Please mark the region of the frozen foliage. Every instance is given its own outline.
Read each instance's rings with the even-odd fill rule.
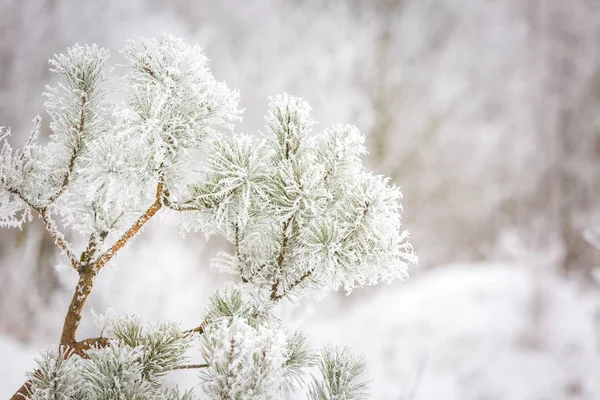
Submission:
[[[284,367],[286,360],[286,338],[284,332],[277,328],[264,324],[253,328],[245,318],[234,317],[230,320],[224,319],[209,326],[203,336],[203,354],[209,361],[209,365],[203,374],[203,379],[206,383],[205,389],[210,398],[235,399],[254,399],[277,398],[280,394],[284,376]]]
[[[265,304],[257,295],[249,295],[242,286],[229,286],[222,294],[218,293],[213,297],[205,320],[207,324],[201,339],[201,351],[208,364],[202,375],[205,391],[211,398],[230,399],[278,399],[289,393],[296,385],[304,382],[304,369],[312,365],[315,358],[304,336],[300,333],[290,334],[283,329],[280,322],[270,314],[270,303]]]
[[[365,172],[359,156],[364,153],[364,137],[353,126],[336,126],[311,137],[310,107],[302,100],[285,94],[271,99],[266,134],[261,138],[246,136],[217,136],[210,142],[202,184],[192,186],[186,206],[200,210],[198,217],[199,226],[205,231],[224,235],[235,245],[236,253],[223,255],[217,264],[223,270],[240,274],[243,281],[271,288],[273,300],[288,294],[320,294],[341,288],[349,292],[358,285],[386,282],[406,276],[406,265],[415,260],[406,233],[401,229],[399,191],[388,183],[388,179]]]
[[[37,362],[38,368],[32,375],[31,400],[64,399],[162,399],[166,398],[181,399],[191,398],[189,394],[179,394],[175,391],[164,387],[162,379],[167,371],[173,370],[185,359],[184,355],[191,343],[192,336],[183,333],[175,324],[163,324],[149,329],[141,324],[134,318],[122,318],[112,322],[114,336],[106,347],[87,350],[85,358],[75,355],[66,357],[64,348],[59,351],[47,351]]]
[[[52,69],[60,78],[57,86],[48,88],[46,108],[51,118],[49,143],[44,146],[37,144],[41,118],[35,118],[31,137],[23,149],[15,151],[8,142],[9,131],[1,136],[0,163],[0,224],[19,228],[36,211],[80,278],[64,321],[59,352],[47,353],[38,363],[38,370],[31,375],[29,393],[33,399],[59,398],[120,399],[189,398],[190,393],[180,394],[164,386],[164,374],[177,369],[199,369],[203,393],[211,399],[280,399],[305,382],[306,370],[317,362],[302,333],[288,333],[271,312],[278,301],[289,296],[322,296],[331,291],[390,281],[406,277],[408,265],[417,260],[401,224],[400,192],[383,177],[366,172],[360,158],[365,152],[363,135],[353,126],[336,126],[313,135],[309,104],[285,93],[270,100],[266,133],[255,136],[225,133],[240,116],[237,106],[239,95],[214,79],[200,50],[173,36],[128,43],[123,53],[130,67],[121,85],[123,102],[111,103],[105,93],[105,82],[109,80],[108,52],[95,46],[76,46],[51,61]],[[101,269],[164,207],[180,212],[183,227],[223,236],[231,242],[235,252],[222,254],[214,263],[225,271],[239,275],[241,283],[229,285],[213,296],[201,325],[185,332],[171,323],[148,328],[131,316],[110,321],[110,336],[77,341],[76,336],[83,308]],[[365,365],[346,351],[324,350],[320,358],[322,378],[313,385],[311,397],[321,399],[359,399],[365,386],[359,379]],[[89,238],[79,257],[59,226]],[[204,358],[204,364],[185,364],[187,350]],[[193,173],[199,154],[205,155],[198,176]],[[58,215],[63,223],[58,225],[51,216]]]
[[[358,400],[366,398],[366,393],[367,383],[362,380],[366,369],[366,365],[363,359],[357,357],[352,355],[347,348],[339,349],[327,347],[322,350],[321,358],[319,364],[320,376],[312,386],[310,392],[310,398],[313,400],[332,400],[337,399]]]
[[[478,400],[491,396],[501,400],[524,399],[600,399],[600,382],[597,377],[600,366],[599,320],[600,296],[596,291],[581,291],[576,283],[561,278],[533,274],[523,265],[485,264],[468,265],[460,264],[443,266],[402,284],[402,291],[393,286],[382,288],[374,295],[349,304],[333,316],[322,309],[331,305],[319,304],[320,312],[300,322],[314,345],[334,344],[340,346],[348,346],[366,356],[371,398],[379,400]],[[0,398],[7,398],[22,381],[22,371],[31,367],[35,352],[0,335],[0,377]],[[298,322],[298,314],[289,318],[289,324]],[[176,374],[178,381],[187,380],[188,376]],[[198,380],[190,372],[190,386]],[[535,309],[542,313],[533,320]],[[540,300],[543,307],[533,307]]]

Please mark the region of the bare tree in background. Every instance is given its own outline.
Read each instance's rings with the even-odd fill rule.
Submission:
[[[45,64],[50,55],[43,46],[49,42],[55,42],[54,1],[46,1],[33,4],[17,1],[8,1],[0,4],[0,14],[4,16],[0,20],[0,71],[0,119],[18,130],[26,125],[19,115],[27,114],[42,101],[39,91],[39,83],[49,78],[47,68],[35,68]],[[0,274],[0,303],[7,304],[16,301],[23,305],[25,312],[17,313],[8,308],[0,308],[1,329],[15,338],[30,339],[33,332],[30,328],[38,318],[38,314],[46,310],[53,295],[60,285],[53,263],[56,253],[52,240],[45,235],[43,224],[37,222],[26,226],[20,231],[0,231],[0,254],[9,267],[3,268]],[[26,21],[37,21],[34,28]],[[26,136],[17,136],[21,143]],[[24,75],[29,76],[25,81],[20,77]]]
[[[553,236],[560,249],[556,263],[566,275],[588,276],[600,260],[600,252],[584,239],[584,231],[600,224],[600,211],[598,199],[600,195],[600,128],[597,111],[600,107],[600,53],[597,46],[600,35],[600,6],[594,1],[581,0],[567,4],[560,1],[529,1],[526,8],[533,57],[531,72],[535,89],[531,104],[535,133],[541,154],[538,160],[545,170],[534,192],[538,200],[530,210],[524,210],[530,216],[542,211],[548,235]]]

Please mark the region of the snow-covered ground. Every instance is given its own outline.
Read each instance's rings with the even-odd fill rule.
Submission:
[[[323,319],[308,326],[307,330],[317,344],[329,341],[335,344],[346,345],[366,355],[371,373],[374,399],[415,400],[501,400],[600,399],[600,297],[596,294],[582,294],[576,285],[557,278],[538,277],[519,267],[474,265],[470,266],[451,266],[434,270],[419,278],[385,288],[367,301],[344,313],[339,318]]]
[[[26,371],[31,370],[35,365],[34,358],[38,356],[37,352],[29,348],[24,347],[6,336],[0,336],[0,398],[4,399],[9,398],[23,384]]]
[[[414,400],[535,400],[600,399],[600,295],[596,292],[587,292],[571,282],[558,278],[534,275],[527,268],[504,265],[456,265],[433,270],[404,282],[381,288],[369,297],[361,294],[352,302],[328,302],[295,320],[317,346],[327,343],[350,346],[357,352],[365,354],[369,364],[373,399]],[[32,366],[34,351],[22,347],[3,337],[0,342],[0,398],[7,398],[22,381],[24,370]]]

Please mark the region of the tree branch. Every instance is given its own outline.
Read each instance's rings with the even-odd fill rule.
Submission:
[[[78,123],[76,127],[77,133],[77,143],[73,150],[72,154],[69,161],[67,171],[64,177],[60,188],[54,195],[50,197],[46,206],[47,207],[51,204],[63,194],[66,190],[69,184],[70,180],[74,167],[75,162],[79,154],[81,147],[81,135],[83,134],[85,127],[85,109],[87,101],[87,95],[88,94],[84,93],[81,98],[82,102],[81,103],[80,115]]]
[[[202,324],[192,329],[188,330],[183,333],[187,334],[191,334],[194,333],[203,334],[204,332],[204,328],[205,322],[202,323]]]
[[[49,215],[48,216],[47,207],[36,206],[23,195],[19,190],[12,188],[6,188],[10,193],[18,197],[32,209],[38,212],[45,225],[46,229],[50,234],[54,240],[55,244],[66,254],[73,268],[77,270],[79,266],[79,263],[68,243],[64,238],[64,235],[58,231],[58,229]]]
[[[277,301],[284,297],[292,290],[297,286],[299,285],[311,276],[314,271],[314,269],[313,269],[306,271],[303,275],[291,284],[286,291],[281,294],[277,294],[274,298],[273,295],[272,293],[271,299],[275,301]]]
[[[86,351],[92,348],[102,348],[108,346],[110,342],[110,338],[99,337],[94,338],[89,338],[75,343],[72,348],[74,353],[83,358],[87,358]]]
[[[40,209],[40,217],[44,222],[47,230],[53,238],[56,245],[61,248],[68,258],[73,268],[77,270],[79,269],[80,264],[72,250],[70,248],[69,244],[65,241],[64,237],[58,230],[54,222],[48,214],[46,208]]]
[[[149,220],[162,208],[163,204],[162,200],[163,196],[163,189],[164,185],[161,179],[159,182],[156,191],[155,201],[153,203],[136,221],[123,235],[120,239],[116,241],[110,249],[103,254],[95,261],[93,263],[94,274],[97,274],[102,267],[111,260],[118,251],[125,246],[125,244],[137,234],[144,225]]]
[[[283,224],[282,233],[282,237],[280,249],[277,260],[277,265],[280,273],[283,266],[284,258],[288,240],[287,231],[288,228],[291,223],[293,216],[292,216]],[[279,276],[277,277],[271,288],[271,298],[274,302],[282,297],[278,294],[278,289],[280,282]]]
[[[132,238],[138,233],[144,224],[162,208],[163,186],[162,179],[159,179],[153,204],[139,217],[131,228],[106,252],[95,261],[89,262],[96,250],[96,235],[91,235],[86,249],[81,256],[81,262],[77,259],[62,236],[56,228],[45,207],[39,207],[32,204],[18,190],[10,189],[8,190],[17,196],[33,209],[39,212],[55,242],[67,255],[73,266],[79,273],[79,279],[66,314],[60,341],[61,345],[71,349],[75,354],[85,357],[85,351],[94,346],[103,347],[109,344],[109,340],[105,338],[96,338],[86,339],[80,342],[76,342],[76,334],[81,318],[81,314],[86,301],[92,290],[94,278],[104,265]],[[28,380],[11,398],[11,400],[20,400],[27,399],[30,395],[32,381]],[[190,331],[202,333],[203,329],[201,326]]]
[[[176,366],[172,369],[174,370],[191,369],[198,369],[205,368],[209,367],[209,364],[192,364],[188,365],[184,365]]]
[[[92,338],[86,339],[80,342],[75,343],[71,348],[72,352],[83,358],[87,358],[85,351],[91,348],[100,348],[105,347],[110,343],[108,338],[97,337],[99,338]],[[11,400],[25,400],[30,398],[31,394],[31,390],[32,380],[30,379],[24,383],[10,399]],[[33,374],[35,375],[39,375],[40,370],[36,370]]]
[[[25,197],[19,190],[13,188],[7,187],[7,191],[12,194],[16,196],[30,207],[39,213],[44,209],[43,207],[35,205],[26,198]]]
[[[184,205],[177,203],[172,202],[169,197],[169,191],[166,189],[164,189],[163,203],[165,207],[166,207],[175,211],[181,211],[179,212],[188,211],[199,211],[199,208],[194,206],[188,205]]]
[[[159,178],[154,202],[136,221],[132,227],[107,251],[94,261],[89,261],[93,254],[92,250],[94,247],[95,237],[92,235],[86,251],[82,254],[81,259],[84,264],[80,264],[79,273],[79,279],[66,315],[61,336],[61,344],[72,346],[76,341],[76,334],[81,318],[81,313],[88,297],[93,287],[94,278],[112,257],[132,238],[137,234],[145,223],[161,209],[162,205],[163,182]]]
[[[93,280],[94,276],[93,269],[89,268],[85,271],[81,271],[80,274],[79,279],[74,292],[65,318],[61,335],[60,345],[72,347],[76,344],[76,332],[82,317],[81,314],[86,301],[91,292],[93,285]]]

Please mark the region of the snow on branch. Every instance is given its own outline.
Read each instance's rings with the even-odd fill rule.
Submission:
[[[169,34],[160,38],[129,42],[122,52],[130,67],[121,79],[122,102],[110,102],[103,86],[109,78],[108,51],[94,46],[75,46],[49,62],[59,82],[46,93],[51,135],[47,145],[37,144],[42,119],[36,116],[30,138],[23,148],[15,151],[9,143],[10,130],[0,129],[0,227],[21,227],[35,211],[80,277],[64,320],[59,352],[48,352],[38,362],[38,368],[13,398],[26,395],[33,399],[60,398],[95,398],[192,399],[194,394],[170,388],[164,382],[165,372],[197,368],[206,396],[224,399],[280,399],[306,383],[307,370],[318,363],[322,376],[309,387],[311,399],[362,398],[365,386],[361,378],[365,364],[344,350],[325,349],[317,358],[303,334],[288,332],[272,312],[277,303],[291,296],[321,297],[336,289],[350,293],[355,287],[406,278],[409,265],[417,260],[401,222],[401,192],[384,177],[366,171],[361,158],[365,154],[364,137],[354,126],[336,126],[315,132],[309,104],[301,99],[284,93],[270,99],[265,132],[255,135],[232,134],[233,123],[240,119],[239,93],[213,78],[201,49]],[[92,291],[96,275],[164,208],[180,212],[183,228],[224,236],[232,243],[234,252],[220,254],[214,265],[240,277],[241,283],[232,284],[215,293],[199,326],[186,331],[170,323],[147,327],[133,317],[112,320],[112,336],[78,340],[76,336],[86,301]],[[78,257],[53,216],[72,234],[85,236],[87,244]],[[204,358],[202,363],[187,363],[188,350]],[[199,153],[204,155],[199,177],[192,171]]]

